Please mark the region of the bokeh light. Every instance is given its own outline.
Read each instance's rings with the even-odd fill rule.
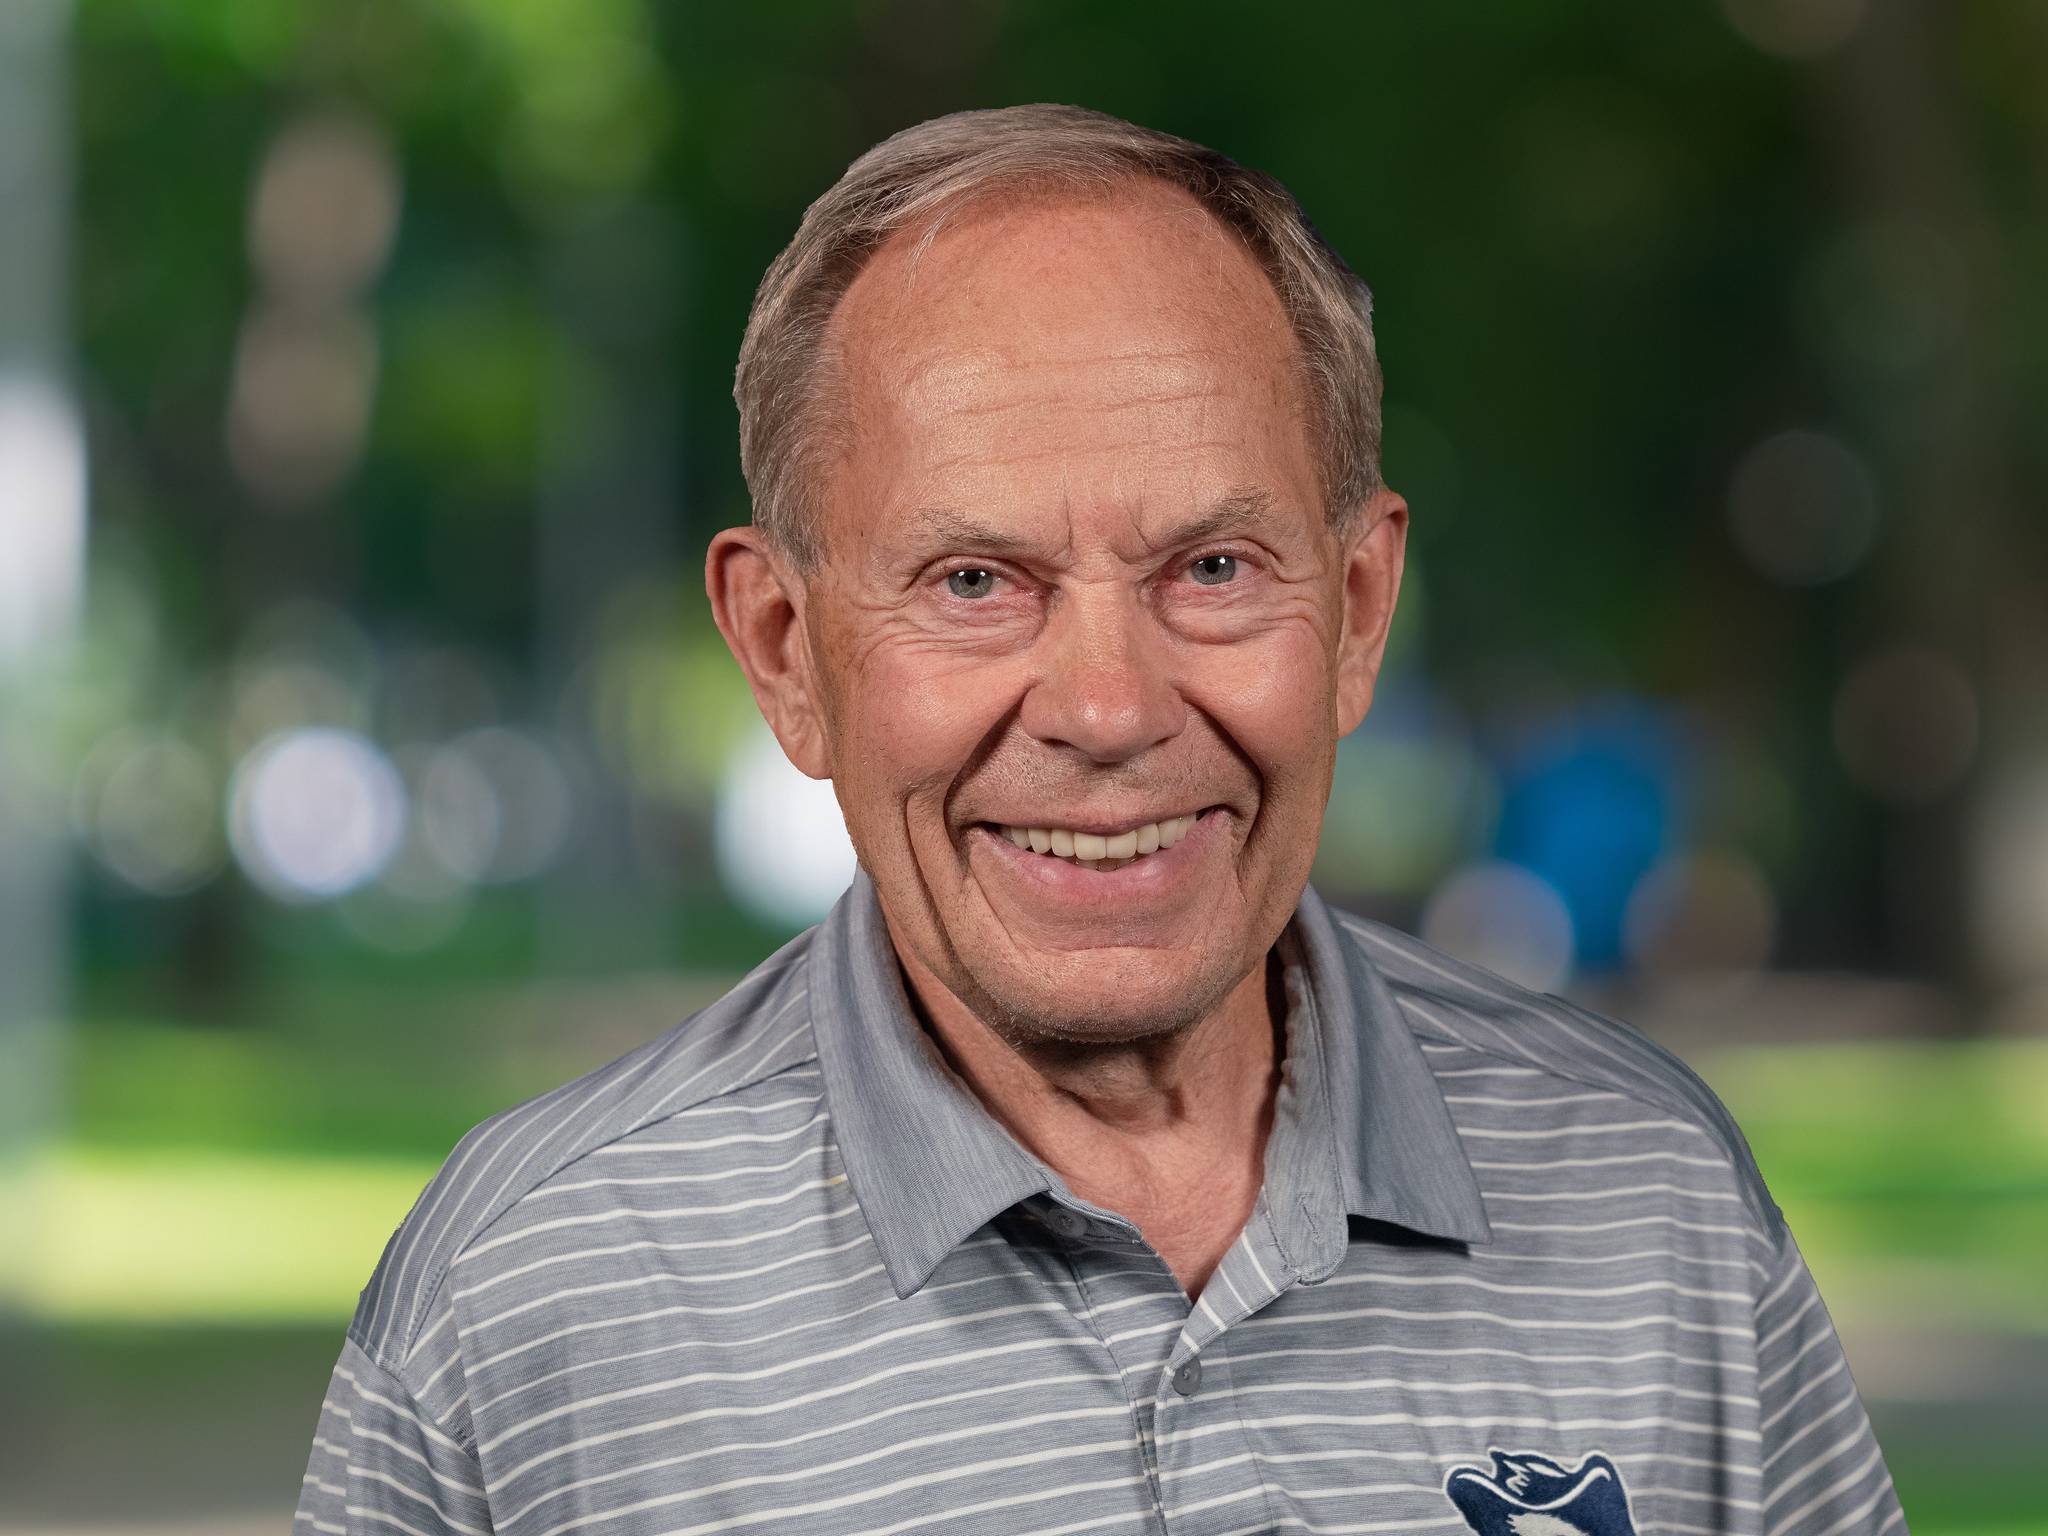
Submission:
[[[504,883],[528,879],[547,869],[560,856],[572,825],[574,807],[569,777],[556,750],[536,734],[505,726],[490,726],[462,734],[435,756],[426,778],[428,844],[453,869],[481,883]]]
[[[1451,712],[1398,694],[1378,701],[1365,726],[1342,741],[1318,847],[1314,877],[1332,890],[1382,897],[1422,898],[1472,849],[1490,838],[1499,792],[1494,774]]]
[[[495,785],[471,752],[453,745],[429,751],[420,770],[406,775],[413,786],[414,814],[424,845],[444,868],[464,881],[479,882],[487,878],[498,855],[504,814]]]
[[[237,346],[227,429],[229,455],[247,486],[265,502],[289,508],[308,503],[333,491],[357,462],[368,426],[375,387],[378,348],[374,332],[360,316],[347,312],[303,314],[280,308],[259,307],[248,316]]]
[[[230,784],[228,818],[231,844],[238,864],[263,889],[283,901],[300,903],[338,896],[377,876],[397,851],[405,829],[407,809],[404,785],[392,761],[370,741],[351,732],[321,726],[278,734],[259,743],[237,766]]]
[[[592,746],[636,797],[658,801],[700,817],[708,814],[739,743],[760,724],[751,691],[718,638],[701,601],[672,584],[635,577],[609,593],[596,620],[596,643],[564,690],[564,711],[586,723]]]
[[[1970,262],[1952,233],[1921,217],[1895,216],[1859,221],[1816,250],[1800,279],[1801,325],[1820,356],[1850,377],[1892,385],[1909,379],[1967,341],[1972,298]]]
[[[719,873],[727,890],[755,914],[771,922],[804,925],[820,919],[850,882],[857,863],[831,783],[808,778],[792,765],[764,724],[747,734],[731,758],[714,813],[714,843]]]
[[[354,468],[363,450],[375,394],[379,348],[376,331],[358,298],[389,258],[401,204],[397,169],[389,147],[372,120],[336,112],[293,121],[278,135],[259,168],[249,202],[247,242],[261,288],[245,316],[236,349],[226,424],[228,456],[256,499],[279,508],[301,508],[334,492]]]
[[[1770,960],[1777,921],[1776,903],[1766,875],[1756,861],[1733,849],[1705,848],[1668,855],[1645,874],[1630,897],[1623,927],[1628,959],[1644,974],[1666,982],[1726,982],[1754,975]]]
[[[1624,911],[1638,881],[1664,852],[1678,814],[1680,741],[1675,721],[1644,702],[1620,698],[1569,709],[1532,734],[1507,761],[1494,849],[1496,857],[1537,877],[1566,905],[1577,963],[1588,969],[1608,969],[1621,957]]]
[[[1736,32],[1764,53],[1788,59],[1814,59],[1833,52],[1849,43],[1863,22],[1868,0],[1722,0],[1722,9]]]
[[[84,581],[87,458],[83,436],[74,408],[60,391],[29,373],[0,371],[0,662],[24,655],[41,643],[71,631]]]
[[[1732,475],[1728,495],[1728,518],[1736,544],[1761,573],[1790,586],[1810,586],[1839,579],[1857,568],[1869,551],[1878,521],[1874,485],[1864,463],[1840,441],[1815,431],[1789,431],[1763,440],[1745,454]]]
[[[1843,765],[1855,783],[1882,799],[1905,804],[1931,802],[1953,789],[1974,760],[1978,737],[1978,703],[1970,678],[1950,660],[1922,646],[1899,646],[1872,654],[1857,664],[1838,690],[1833,711],[1834,740]]]
[[[2048,760],[2038,756],[2005,769],[1990,787],[1975,812],[1972,843],[1976,874],[1971,899],[1973,927],[1978,949],[1993,976],[2006,985],[2033,982],[2048,988]],[[2038,1016],[2048,1025],[2048,1009]]]
[[[1452,876],[1430,899],[1421,916],[1420,934],[1428,943],[1526,987],[1548,992],[1562,988],[1573,972],[1574,940],[1572,916],[1561,894],[1545,880],[1527,869],[1503,861],[1488,861],[1466,867]]]
[[[168,896],[192,889],[214,874],[224,861],[218,779],[213,767],[194,745],[175,737],[125,727],[98,744],[81,765],[74,786],[74,822],[101,864],[132,887],[151,895]]]
[[[249,208],[248,241],[251,263],[273,294],[302,307],[343,303],[372,281],[384,265],[396,234],[401,194],[397,167],[390,148],[376,122],[360,115],[318,115],[289,123],[273,142],[260,167]]]

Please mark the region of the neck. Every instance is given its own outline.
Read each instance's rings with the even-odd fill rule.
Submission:
[[[1210,1014],[1171,1034],[1130,1041],[1100,1042],[1006,1038],[975,1014],[929,972],[909,961],[903,966],[923,1024],[952,1067],[1017,1141],[1057,1172],[1079,1198],[1133,1220],[1193,1296],[1249,1218],[1262,1181],[1263,1158],[1284,1051],[1284,999],[1277,960],[1270,958],[1247,974]]]

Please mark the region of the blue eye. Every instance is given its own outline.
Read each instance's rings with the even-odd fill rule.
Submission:
[[[995,577],[994,573],[984,568],[967,568],[951,572],[946,579],[949,589],[955,596],[967,599],[980,599],[991,594]]]
[[[1190,570],[1197,583],[1207,585],[1223,585],[1233,580],[1236,572],[1237,562],[1235,557],[1227,554],[1213,554],[1196,559],[1191,565]]]

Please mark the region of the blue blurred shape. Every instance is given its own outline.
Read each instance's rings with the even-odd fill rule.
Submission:
[[[1612,967],[1621,957],[1623,916],[1631,891],[1667,846],[1678,798],[1679,731],[1670,717],[1641,701],[1626,699],[1592,706],[1541,731],[1503,765],[1503,794],[1496,836],[1496,855],[1540,875],[1562,895],[1572,918],[1581,969]]]

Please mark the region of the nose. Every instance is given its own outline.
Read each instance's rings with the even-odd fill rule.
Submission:
[[[1177,735],[1185,725],[1186,707],[1173,674],[1170,647],[1135,593],[1108,585],[1071,594],[1041,636],[1045,664],[1023,701],[1019,722],[1036,740],[1076,750],[1099,764],[1125,761]]]

